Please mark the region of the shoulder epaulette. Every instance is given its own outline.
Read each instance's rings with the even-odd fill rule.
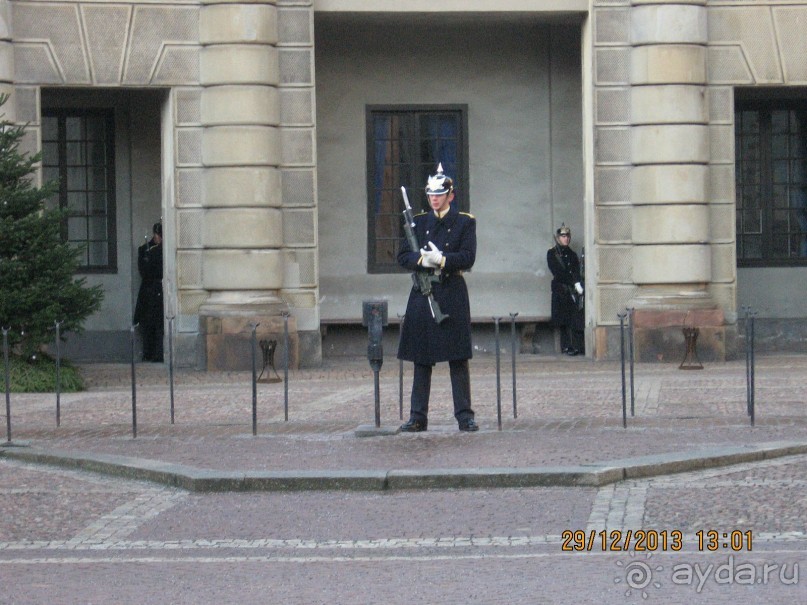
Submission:
[[[414,215],[413,218],[415,217],[419,217],[427,214],[427,212],[425,210]]]
[[[475,216],[469,213],[463,212],[458,213],[465,216],[466,216],[472,219],[475,219]]]

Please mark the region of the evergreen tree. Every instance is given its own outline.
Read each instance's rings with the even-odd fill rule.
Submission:
[[[57,191],[56,183],[50,183],[41,188],[34,187],[32,179],[42,154],[30,155],[19,149],[26,128],[10,123],[3,113],[0,117],[0,326],[9,329],[9,344],[27,359],[43,345],[53,341],[55,321],[63,322],[60,327],[61,332],[80,332],[85,319],[99,308],[103,294],[100,286],[87,287],[83,278],[77,279],[74,275],[79,265],[79,250],[61,239],[61,226],[67,215],[67,210],[46,207],[45,201]],[[0,111],[8,99],[8,95],[0,95]]]

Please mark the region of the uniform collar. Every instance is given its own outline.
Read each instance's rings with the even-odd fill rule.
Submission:
[[[429,212],[429,225],[434,225],[440,222],[446,225],[451,226],[458,216],[459,212],[456,206],[452,203],[444,213],[442,217],[438,217],[434,211]]]

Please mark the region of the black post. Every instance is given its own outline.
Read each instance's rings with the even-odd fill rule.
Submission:
[[[745,335],[746,371],[746,383],[747,387],[746,391],[747,399],[747,414],[750,418],[752,414],[751,376],[751,353],[750,330],[750,316],[751,306],[744,306],[743,309],[745,313],[745,323],[744,327]]]
[[[630,308],[631,309],[626,309],[628,321],[628,325],[629,357],[630,383],[631,418],[635,415],[635,401],[634,378],[634,335],[633,333],[634,325],[633,321],[634,309]]]
[[[288,422],[289,416],[288,380],[289,372],[289,342],[288,319],[290,314],[287,312],[283,312],[282,315],[284,319],[284,420]]]
[[[136,339],[135,332],[138,324],[131,325],[130,334],[131,356],[130,360],[131,364],[132,400],[132,426],[133,438],[136,438],[137,434],[136,394],[136,373],[135,369],[136,347]]]
[[[751,426],[754,426],[755,422],[755,353],[754,349],[755,345],[755,320],[756,312],[752,312],[750,319],[750,329],[751,351],[750,360],[751,358],[750,385],[751,400],[750,411],[750,418]]]
[[[379,375],[383,362],[383,326],[387,324],[387,301],[371,301],[363,301],[362,309],[363,325],[368,328],[368,343],[367,354],[369,363],[374,375],[374,399],[375,427],[380,429],[380,384]]]
[[[618,317],[620,321],[620,346],[621,368],[622,400],[622,406],[623,428],[627,428],[626,394],[625,358],[625,319],[628,313],[618,313]]]
[[[256,353],[257,344],[256,329],[259,324],[252,324],[251,337],[251,357],[252,379],[252,430],[253,436],[257,436],[257,370],[256,365],[257,351]]]
[[[58,428],[60,425],[60,392],[61,388],[60,369],[61,358],[60,351],[60,326],[62,322],[55,321],[55,330],[56,366],[56,423]]]
[[[516,378],[516,357],[517,351],[516,340],[517,342],[516,333],[516,324],[515,319],[518,315],[518,312],[514,313],[510,313],[511,323],[511,345],[512,367],[512,385],[513,407],[513,419],[517,418],[517,401]]]
[[[403,360],[399,358],[399,378],[398,382],[399,390],[399,419],[403,421]],[[399,322],[399,344],[402,337],[403,323],[405,320],[405,315],[398,314]]]
[[[168,336],[169,370],[169,380],[170,402],[170,420],[171,424],[174,424],[175,418],[174,393],[173,343],[173,327],[174,317],[172,316],[168,318],[169,330]]]
[[[9,358],[8,333],[10,331],[10,327],[2,327],[3,343],[4,370],[5,384],[5,396],[6,408],[7,430],[7,442],[11,444],[11,418],[10,395],[10,381]]]
[[[495,338],[496,360],[496,381],[497,403],[497,414],[498,430],[502,431],[501,393],[500,372],[500,348],[499,327],[500,317],[493,317],[495,324]]]

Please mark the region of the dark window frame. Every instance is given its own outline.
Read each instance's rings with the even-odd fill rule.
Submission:
[[[787,196],[788,206],[779,208],[775,206],[774,188],[778,184],[774,175],[774,159],[772,155],[774,131],[772,118],[773,112],[782,111],[797,112],[805,114],[804,127],[800,134],[802,147],[806,144],[803,139],[807,136],[807,89],[784,90],[783,89],[736,89],[735,94],[735,166],[736,200],[735,214],[737,267],[794,267],[807,266],[807,256],[785,256],[776,252],[775,245],[781,245],[782,233],[777,232],[776,212],[787,212],[790,216],[788,221],[798,220],[792,217],[799,209],[791,204],[791,194]],[[755,161],[759,172],[760,226],[759,230],[761,258],[744,258],[744,236],[754,236],[757,232],[746,226],[750,219],[743,214],[749,210],[743,202],[744,186],[750,187],[754,185],[746,174],[746,170],[755,168]],[[742,112],[755,112],[759,121],[758,160],[747,159],[751,154],[743,155],[743,143]],[[794,156],[792,150],[793,134],[789,134],[787,162],[798,162],[799,156]],[[794,180],[789,172],[785,187],[788,192],[801,181]],[[798,237],[799,232],[791,227],[786,237]],[[794,242],[788,242],[788,249],[791,254]],[[807,237],[802,229],[802,237]]]
[[[50,107],[42,109],[42,118],[56,118],[58,133],[57,137],[58,159],[58,187],[56,198],[60,208],[68,208],[67,144],[66,122],[68,118],[101,117],[105,122],[104,153],[105,185],[106,250],[107,262],[103,265],[89,265],[89,250],[82,250],[87,262],[82,261],[77,270],[79,274],[117,274],[116,178],[115,137],[115,109],[109,108]],[[67,219],[62,224],[61,234],[64,241],[69,241]],[[88,224],[86,237],[83,241],[85,247],[92,241],[104,241],[90,239],[90,230]],[[93,215],[89,209],[82,216],[89,220]],[[86,194],[94,191],[87,183],[84,190]]]
[[[396,190],[405,185],[414,212],[418,213],[428,207],[425,192],[425,184],[428,176],[434,173],[436,166],[422,161],[419,147],[423,139],[419,131],[418,117],[430,114],[456,113],[458,120],[456,174],[450,174],[457,184],[455,203],[458,203],[461,211],[466,212],[470,211],[469,164],[468,104],[396,104],[366,105],[366,176],[367,200],[366,204],[367,232],[367,271],[371,274],[387,274],[405,272],[393,258],[388,264],[376,261],[377,248],[376,213],[374,208],[376,173],[374,152],[375,146],[374,119],[377,115],[392,114],[399,116],[407,116],[411,121],[412,134],[408,142],[408,157],[413,158],[405,171],[408,175],[403,181],[395,186]],[[401,196],[399,218],[399,237],[403,237],[402,219],[403,201]]]

